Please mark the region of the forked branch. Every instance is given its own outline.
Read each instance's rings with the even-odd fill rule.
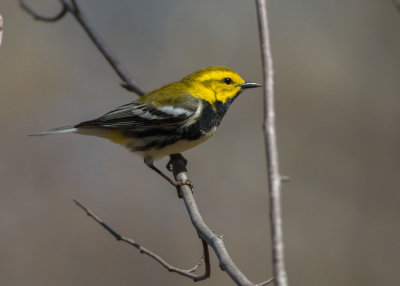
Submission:
[[[174,272],[192,279],[195,281],[198,281],[206,279],[210,277],[210,267],[209,252],[207,243],[202,239],[203,252],[203,256],[195,266],[187,270],[181,269],[174,266],[170,264],[158,255],[150,250],[142,246],[137,242],[129,238],[123,236],[117,232],[85,206],[80,202],[78,200],[74,199],[75,204],[85,211],[88,216],[90,217],[104,228],[119,241],[122,241],[138,249],[141,253],[146,255],[152,258],[160,264],[170,272]],[[204,260],[205,266],[205,270],[204,274],[197,275],[193,274],[201,265]]]
[[[266,285],[275,280],[272,278],[259,284],[255,284],[252,282],[243,274],[230,257],[223,240],[222,236],[218,235],[211,230],[204,221],[200,213],[193,195],[192,189],[187,185],[180,185],[180,191],[190,218],[192,223],[201,239],[205,240],[213,249],[217,256],[219,263],[221,269],[227,272],[227,273],[237,285],[258,285],[256,286]],[[187,181],[188,179],[186,167],[186,163],[181,156],[171,156],[172,168],[176,181]]]

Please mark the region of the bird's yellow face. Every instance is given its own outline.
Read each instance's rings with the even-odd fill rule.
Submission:
[[[228,68],[220,66],[211,66],[197,71],[189,75],[182,79],[182,82],[186,84],[191,92],[191,95],[205,100],[212,104],[213,104],[217,101],[224,103],[229,99],[233,98],[245,87],[241,86],[247,83],[242,79],[241,76],[234,71]]]

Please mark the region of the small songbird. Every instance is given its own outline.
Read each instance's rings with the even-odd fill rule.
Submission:
[[[169,155],[179,153],[194,147],[205,141],[215,132],[226,112],[232,103],[244,89],[260,87],[259,83],[246,82],[241,76],[231,69],[221,66],[209,66],[186,76],[182,80],[168,84],[146,94],[135,101],[117,108],[96,119],[83,122],[76,125],[58,128],[44,132],[36,133],[31,135],[44,135],[58,133],[74,133],[102,137],[110,140],[115,143],[123,145],[132,151],[144,157],[145,164],[160,174],[171,183],[176,186],[177,184],[153,165],[153,160]]]

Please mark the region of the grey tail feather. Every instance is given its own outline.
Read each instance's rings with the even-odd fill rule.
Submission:
[[[28,135],[31,136],[42,136],[50,134],[63,133],[71,133],[77,131],[77,128],[74,126],[67,126],[65,127],[55,128],[47,131],[30,134]]]

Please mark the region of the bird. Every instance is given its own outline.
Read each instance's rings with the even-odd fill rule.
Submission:
[[[154,165],[154,160],[170,155],[180,156],[186,161],[180,153],[196,146],[204,142],[212,136],[221,123],[222,119],[233,102],[245,89],[260,87],[261,84],[246,81],[232,69],[222,66],[210,66],[198,70],[184,77],[179,81],[173,82],[147,93],[135,101],[121,106],[96,119],[82,122],[78,124],[53,129],[43,132],[31,134],[31,136],[40,136],[61,133],[73,133],[101,137],[126,147],[131,151],[142,156],[146,165],[158,173],[176,187],[185,183],[172,180]]]

